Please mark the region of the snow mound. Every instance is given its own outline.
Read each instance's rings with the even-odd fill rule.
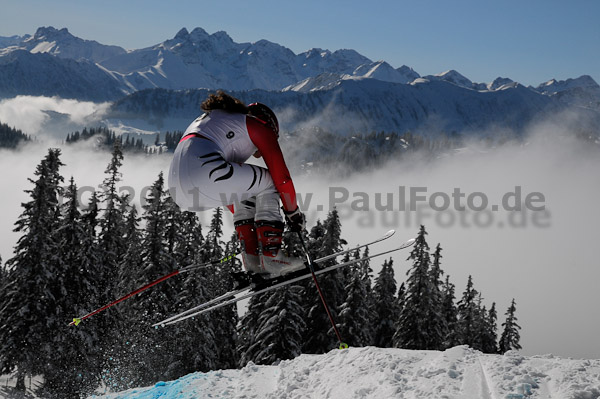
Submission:
[[[191,374],[172,382],[158,382],[153,387],[139,388],[94,398],[117,399],[131,399],[236,398],[445,398],[449,399],[524,398],[596,399],[600,397],[600,360],[579,360],[558,358],[551,355],[528,357],[512,352],[502,355],[485,355],[466,346],[459,346],[442,352],[376,348],[372,347],[335,350],[323,355],[302,355],[293,360],[284,361],[272,366],[260,366],[250,363],[240,370],[223,370]]]

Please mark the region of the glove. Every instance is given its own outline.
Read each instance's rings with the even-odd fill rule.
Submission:
[[[305,229],[306,225],[306,219],[304,215],[300,210],[298,206],[295,211],[290,212],[284,211],[285,216],[287,224],[290,230],[294,232],[300,232]]]

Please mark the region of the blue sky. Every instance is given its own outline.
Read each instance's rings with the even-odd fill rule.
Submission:
[[[115,44],[130,49],[154,45],[174,36],[179,29],[201,27],[210,33],[224,29],[237,43],[265,39],[278,43],[298,53],[314,47],[329,49],[352,48],[373,60],[383,59],[395,67],[406,64],[422,75],[438,73],[454,68],[475,82],[488,82],[499,76],[511,78],[527,85],[536,85],[552,78],[563,79],[588,74],[600,83],[600,2],[593,0],[556,1],[522,0],[487,1],[483,0],[407,1],[401,0],[347,1],[313,1],[291,2],[255,0],[251,2],[234,0],[219,2],[181,0],[172,2],[151,0],[55,1],[30,0],[10,1],[0,0],[0,36],[31,34],[40,26],[67,27],[74,35],[106,44]]]

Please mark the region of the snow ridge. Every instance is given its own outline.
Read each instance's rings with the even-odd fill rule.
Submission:
[[[323,355],[306,355],[271,366],[260,366],[250,363],[240,370],[223,370],[191,374],[175,381],[158,383],[153,387],[139,388],[100,397],[107,399],[147,399],[160,397],[164,399],[203,398],[208,397],[257,398],[421,398],[477,399],[523,398],[527,397],[573,399],[596,398],[600,396],[600,360],[578,360],[557,358],[552,355],[525,357],[513,351],[503,355],[485,355],[466,346],[459,346],[445,351],[417,351],[369,347],[344,350],[335,350]]]

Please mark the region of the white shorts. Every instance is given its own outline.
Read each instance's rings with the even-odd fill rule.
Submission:
[[[223,158],[223,154],[218,146],[210,140],[197,137],[192,137],[180,143],[176,148],[169,172],[168,181],[170,195],[183,211],[203,211],[222,206],[234,205],[234,221],[249,219],[260,220],[282,220],[279,209],[279,194],[275,187],[269,171],[265,168],[250,164],[229,162]]]

